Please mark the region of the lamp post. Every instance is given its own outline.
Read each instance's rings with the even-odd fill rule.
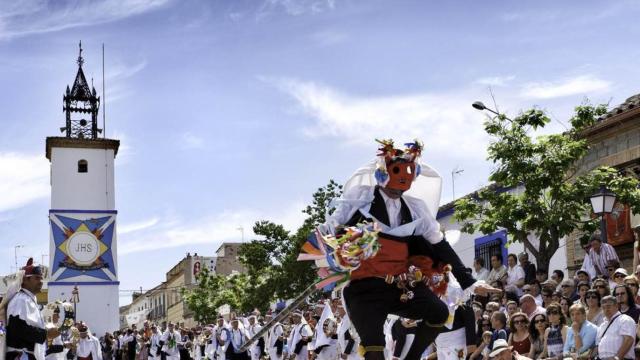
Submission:
[[[17,274],[19,270],[17,258],[17,250],[18,248],[22,248],[25,246],[23,245],[15,245],[14,247],[14,251],[15,267],[15,271]]]
[[[77,315],[77,303],[81,302],[80,301],[79,296],[79,291],[77,285],[73,287],[72,294],[72,299],[71,299],[74,305],[74,323],[75,323]]]
[[[605,185],[601,185],[599,191],[591,196],[590,199],[592,207],[594,214],[601,216],[601,239],[603,243],[607,243],[607,235],[606,222],[605,215],[611,213],[613,209],[614,204],[616,200],[616,195],[612,192],[607,189]]]

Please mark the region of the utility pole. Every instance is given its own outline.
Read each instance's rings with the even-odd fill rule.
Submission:
[[[18,248],[22,248],[25,246],[23,245],[15,245],[14,248],[15,267],[16,270],[14,271],[17,273],[19,268],[18,267],[17,254],[17,250]]]
[[[457,166],[451,171],[452,189],[452,197],[453,195],[452,201],[456,200],[455,199],[455,176],[458,175],[459,175],[464,172],[464,169],[459,169],[459,167]]]

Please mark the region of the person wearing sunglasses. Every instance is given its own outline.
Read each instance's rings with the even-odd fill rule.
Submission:
[[[601,308],[600,301],[601,297],[597,290],[593,289],[589,289],[585,295],[585,299],[587,304],[587,320],[597,326],[599,326],[604,320],[604,314]]]
[[[614,288],[614,296],[616,297],[619,307],[620,312],[629,316],[637,323],[640,316],[640,307],[635,304],[631,290],[628,286],[624,285],[619,285]]]
[[[566,339],[568,328],[566,325],[566,319],[559,304],[551,304],[547,309],[547,314],[549,322],[549,327],[546,329],[544,337],[545,341],[545,347],[541,358],[557,358],[562,356],[563,352],[564,343]]]
[[[598,328],[593,324],[586,320],[586,311],[584,306],[580,303],[571,305],[570,310],[572,325],[568,330],[566,340],[563,348],[564,358],[568,357],[577,358],[579,357],[588,359],[593,348],[595,348],[595,344]]]
[[[584,281],[582,281],[578,283],[577,289],[578,289],[577,293],[579,297],[579,299],[574,301],[574,305],[575,304],[579,303],[586,307],[586,301],[585,296],[587,291],[591,288],[589,283]]]
[[[551,289],[547,288],[543,288],[541,292],[541,297],[543,301],[542,305],[540,305],[544,308],[548,307],[552,302],[552,298],[553,292]]]
[[[601,300],[604,296],[606,296],[610,295],[610,288],[606,279],[599,277],[601,278],[596,278],[593,282],[592,288],[596,289],[600,295]]]
[[[528,354],[530,350],[531,345],[531,341],[529,331],[529,320],[527,316],[523,312],[518,312],[513,315],[510,320],[510,331],[509,338],[508,342],[509,346],[513,346],[513,350],[514,350],[521,354]]]
[[[624,280],[624,284],[628,286],[631,290],[632,292],[633,298],[636,304],[640,304],[640,297],[638,294],[639,287],[638,278],[634,275],[628,275]]]
[[[544,350],[544,335],[546,331],[548,324],[546,315],[543,313],[534,316],[529,326],[529,332],[531,341],[531,345],[528,357],[532,359],[538,359]]]

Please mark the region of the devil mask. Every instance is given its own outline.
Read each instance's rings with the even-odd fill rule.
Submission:
[[[422,144],[418,141],[405,144],[406,149],[396,149],[392,140],[375,140],[382,145],[378,150],[379,166],[375,173],[375,177],[379,185],[394,190],[405,191],[409,190],[413,181],[420,174],[420,167],[415,161],[420,155],[422,148]]]

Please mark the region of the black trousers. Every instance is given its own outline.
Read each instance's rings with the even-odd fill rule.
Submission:
[[[413,346],[405,360],[419,360],[422,353],[435,338],[442,329],[442,325],[447,320],[449,313],[447,306],[428,288],[422,282],[412,289],[414,295],[413,299],[403,302],[399,299],[403,291],[394,284],[388,284],[381,278],[372,277],[353,281],[343,290],[349,316],[356,330],[360,337],[362,346],[385,346],[383,328],[388,315],[392,314],[415,320],[423,320],[418,326]]]

